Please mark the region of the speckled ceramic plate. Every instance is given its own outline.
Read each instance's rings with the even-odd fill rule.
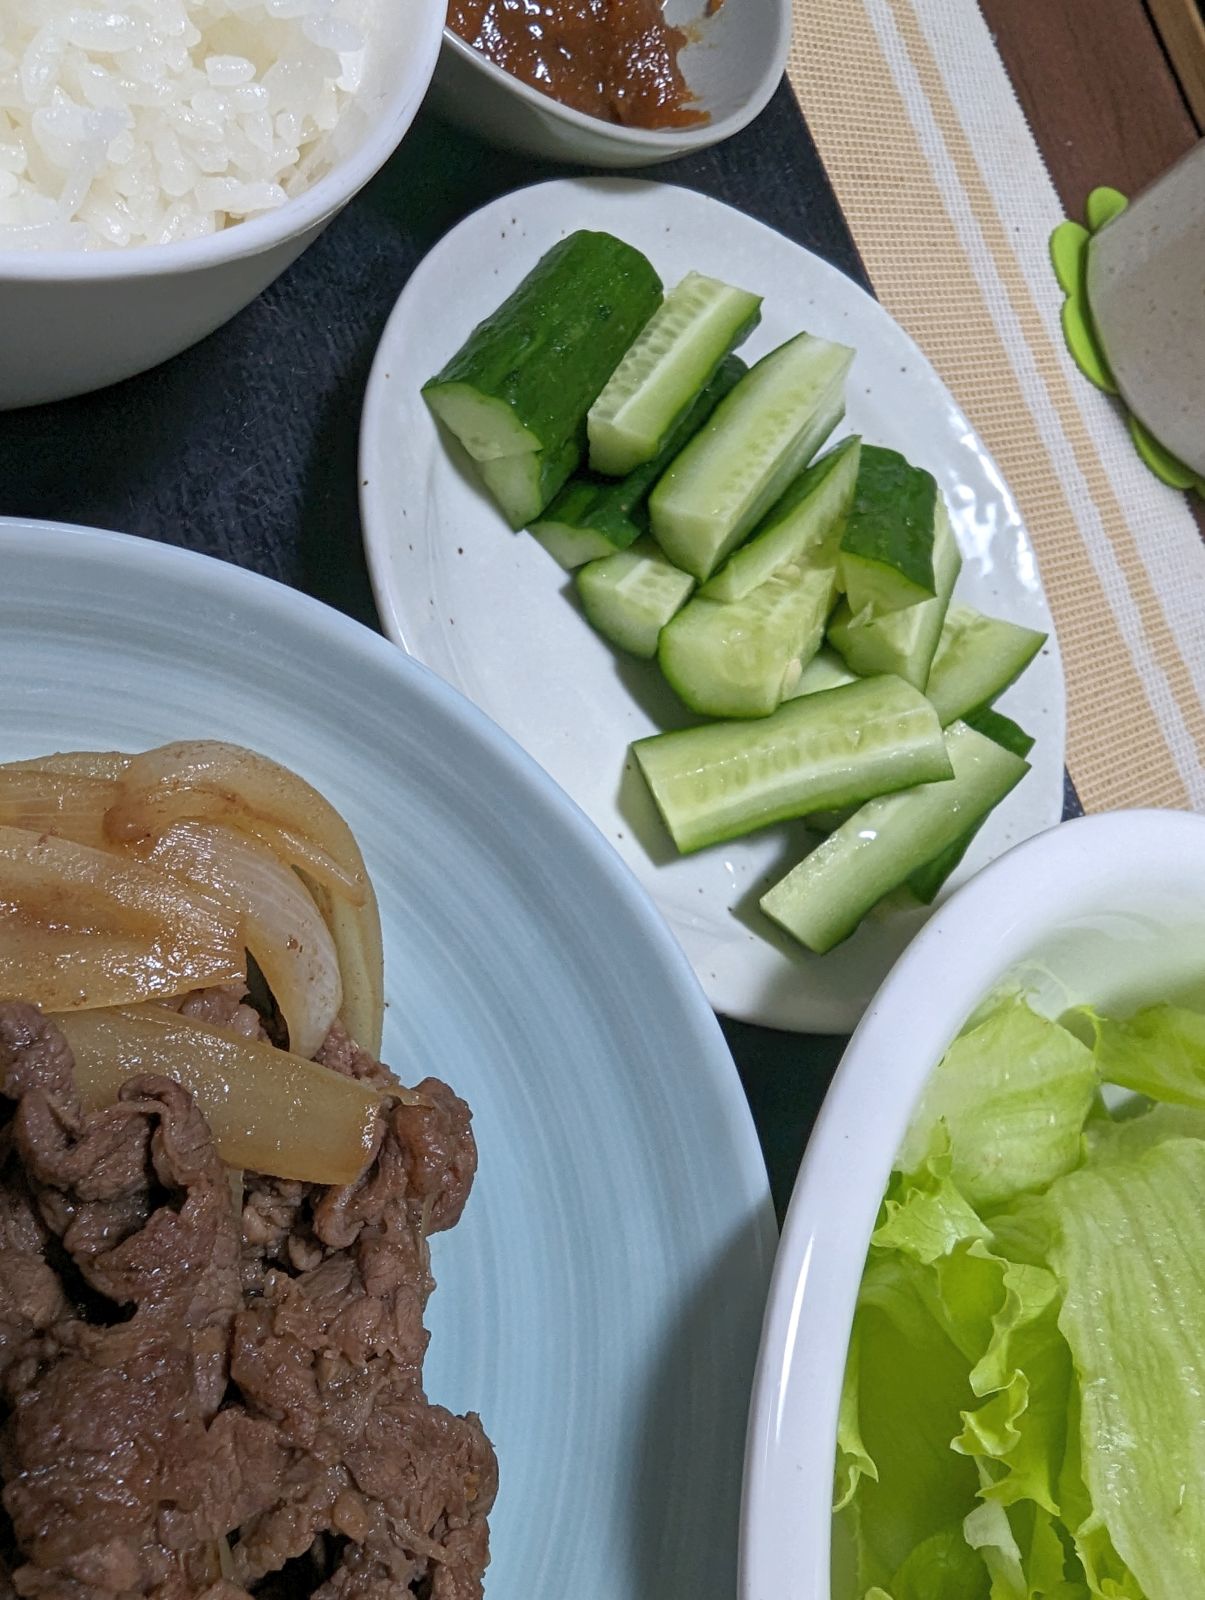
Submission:
[[[528,757],[456,693],[377,636],[304,596],[215,561],[111,534],[0,520],[0,761],[81,745],[135,749],[184,736],[240,740],[294,767],[332,799],[356,831],[381,898],[389,1007],[384,1054],[411,1081],[430,1071],[448,1079],[473,1105],[481,1174],[461,1225],[432,1242],[438,1289],[430,1304],[429,1395],[453,1408],[479,1410],[500,1455],[501,1491],[494,1515],[489,1600],[727,1599],[735,1590],[736,1531],[745,1415],[774,1234],[764,1171],[741,1087],[703,995],[664,925],[615,854]]]
[[[869,920],[854,938],[821,960],[809,956],[776,931],[757,909],[758,894],[805,852],[808,840],[799,826],[779,828],[686,858],[677,858],[636,773],[624,771],[628,743],[674,723],[682,712],[653,665],[618,659],[575,609],[566,575],[527,534],[513,534],[441,440],[418,390],[556,239],[581,227],[607,229],[643,249],[668,284],[694,268],[763,294],[763,320],[741,353],[757,358],[802,328],[857,347],[847,391],[848,429],[895,448],[934,473],[948,500],[965,559],[958,594],[974,606],[1048,632],[1052,626],[1030,543],[994,463],[923,355],[880,305],[836,269],[755,220],[689,190],[628,180],[591,179],[548,182],[499,199],[461,223],[419,264],[386,327],[369,386],[361,435],[361,501],[367,554],[383,626],[392,638],[472,699],[521,743],[596,823],[650,892],[681,942],[714,1006],[731,1015],[785,1029],[844,1031],[853,1025],[891,964],[923,921],[921,913]],[[957,884],[1012,844],[1060,820],[1065,698],[1054,637],[1001,705],[1036,737],[1031,773],[989,819],[954,879]]]

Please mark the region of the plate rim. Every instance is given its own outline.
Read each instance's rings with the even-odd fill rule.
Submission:
[[[840,275],[854,299],[871,307],[873,316],[886,318],[930,383],[942,391],[965,430],[995,487],[996,501],[1013,517],[1034,565],[1036,591],[1048,621],[1045,651],[1053,654],[1052,682],[1056,691],[1044,708],[1054,726],[1044,735],[1048,761],[1057,761],[1059,780],[1043,810],[1058,810],[1044,826],[1054,826],[1061,819],[1066,761],[1066,683],[1056,625],[1029,531],[1006,479],[939,372],[908,331],[871,292],[819,253],[739,207],[688,185],[620,175],[592,173],[522,184],[493,197],[453,223],[441,234],[404,284],[382,330],[362,402],[357,454],[357,491],[364,551],[374,600],[383,633],[400,649],[420,662],[407,640],[396,584],[392,583],[387,515],[377,510],[380,419],[390,412],[395,351],[390,333],[396,325],[402,325],[414,300],[414,283],[437,251],[468,225],[499,208],[553,191],[566,191],[575,196],[599,192],[636,198],[652,190],[683,197],[685,203],[737,215],[743,225],[806,256],[826,272]],[[805,1024],[771,1012],[755,1000],[734,1005],[729,997],[722,1014],[753,1025],[802,1034],[849,1035],[864,1012],[837,1005]],[[865,993],[866,1004],[901,953],[900,949]],[[720,1012],[720,1001],[711,994],[700,967],[695,971],[713,1010]],[[915,928],[904,949],[928,923],[928,915]],[[660,902],[651,880],[647,892],[660,911]],[[589,820],[606,839],[603,825]],[[833,1016],[843,1009],[844,1019],[839,1022]]]

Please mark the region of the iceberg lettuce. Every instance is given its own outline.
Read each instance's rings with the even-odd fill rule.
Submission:
[[[839,1425],[836,1511],[856,1555],[856,1582],[833,1600],[1191,1600],[1205,1593],[1205,1016],[1170,1006],[1152,1007],[1120,1022],[1083,1011],[1068,1019],[1079,1034],[1087,1020],[1092,1046],[1013,996],[974,1020],[936,1069],[910,1125],[872,1238],[852,1333]],[[1108,1083],[1169,1104],[1134,1103],[1111,1115],[1099,1096]]]

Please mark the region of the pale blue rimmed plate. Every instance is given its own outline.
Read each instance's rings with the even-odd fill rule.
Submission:
[[[702,1600],[734,1593],[737,1514],[748,1390],[775,1233],[763,1167],[742,1091],[718,1029],[686,961],[640,889],[598,833],[514,744],[455,692],[382,639],[302,595],[207,558],[115,535],[0,518],[0,760],[76,746],[136,748],[194,735],[241,741],[294,767],[330,797],[355,829],[380,895],[387,962],[386,1056],[406,1078],[441,1075],[472,1103],[482,1170],[462,1225],[435,1240],[428,1393],[451,1408],[479,1410],[501,1458],[489,1600]]]

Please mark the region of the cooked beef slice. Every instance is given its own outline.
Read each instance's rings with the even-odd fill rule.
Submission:
[[[30,1600],[239,1600],[304,1594],[389,1600],[416,1592],[437,1600],[478,1600],[488,1556],[487,1516],[497,1487],[496,1459],[476,1415],[457,1417],[428,1403],[422,1390],[423,1310],[432,1287],[425,1234],[459,1217],[476,1167],[468,1110],[441,1082],[426,1080],[419,1106],[384,1099],[377,1156],[358,1183],[334,1190],[246,1173],[239,1206],[197,1106],[177,1084],[150,1076],[126,1083],[116,1106],[84,1116],[75,1092],[71,1054],[61,1034],[31,1006],[0,1003],[0,1250],[0,1471],[10,1531],[0,1589]],[[384,1084],[388,1073],[334,1029],[323,1050],[341,1070]]]

